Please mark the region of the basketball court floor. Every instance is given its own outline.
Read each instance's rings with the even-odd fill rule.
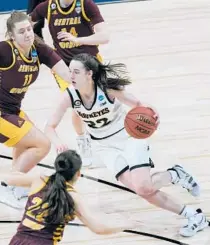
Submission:
[[[163,190],[185,203],[197,207],[201,207],[210,219],[210,93],[210,33],[208,28],[210,21],[210,4],[208,0],[160,0],[114,4],[100,5],[100,9],[107,22],[111,37],[110,43],[100,47],[101,53],[106,61],[126,63],[133,81],[132,86],[128,89],[142,100],[156,107],[160,114],[160,122],[159,130],[150,138],[152,157],[157,170],[163,170],[176,163],[181,164],[195,176],[201,185],[201,196],[196,198],[191,197],[187,192],[179,187],[168,187]],[[175,239],[191,245],[208,245],[210,241],[210,228],[198,234],[192,238],[183,238],[178,235],[178,229],[186,222],[182,218],[154,207],[135,195],[94,181],[81,178],[77,185],[78,190],[83,193],[88,203],[110,214],[121,215],[141,221],[145,224],[138,230]],[[23,108],[38,127],[43,130],[45,122],[59,93],[57,86],[49,69],[43,66],[39,77],[36,83],[32,85],[23,103]],[[96,235],[84,227],[67,226],[65,231],[64,238],[61,244],[84,245],[166,245],[170,243],[147,237],[123,233],[107,236]],[[61,138],[72,148],[76,147],[75,134],[71,122],[71,112],[69,111],[57,130]],[[82,173],[91,176],[116,183],[115,179],[100,162],[96,161],[91,169],[83,169]],[[16,231],[18,223],[0,223],[0,245],[7,245]],[[0,204],[0,220],[20,220],[22,212]],[[0,23],[1,27],[0,36],[3,41],[5,33],[5,21],[9,15],[0,15]],[[0,159],[0,171],[9,171],[11,164],[10,160]],[[52,166],[55,152],[52,146],[51,153],[41,162]],[[11,157],[11,150],[0,144],[0,153]],[[32,172],[48,172],[52,171],[37,166]],[[52,43],[46,26],[44,33],[45,38]]]

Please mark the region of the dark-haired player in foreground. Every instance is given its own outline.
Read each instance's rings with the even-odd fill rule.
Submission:
[[[89,208],[87,202],[83,199],[81,195],[76,192],[74,185],[80,175],[80,171],[82,164],[80,156],[74,150],[70,150],[63,152],[56,157],[54,165],[55,167],[55,173],[50,176],[33,176],[26,174],[0,174],[0,181],[3,181],[10,185],[17,185],[26,187],[30,187],[30,192],[23,217],[15,235],[10,242],[9,245],[54,245],[62,239],[65,226],[68,222],[74,220],[76,216],[92,231],[98,234],[111,234],[136,227],[140,227],[141,223],[127,220],[122,217],[120,221],[112,218],[112,215],[105,215],[102,213],[95,210]]]

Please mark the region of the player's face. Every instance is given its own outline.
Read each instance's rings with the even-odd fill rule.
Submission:
[[[14,26],[12,36],[15,41],[20,47],[25,48],[31,47],[34,41],[34,34],[33,29],[31,24],[28,20],[24,20],[26,21],[23,21],[15,23],[15,28]]]
[[[82,90],[83,91],[90,86],[91,83],[92,85],[92,71],[87,71],[84,66],[80,61],[72,60],[69,67],[70,69],[71,76],[71,80],[72,84],[75,88],[76,89],[80,91]]]

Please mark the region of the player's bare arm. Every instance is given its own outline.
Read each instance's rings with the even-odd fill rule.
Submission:
[[[151,108],[154,112],[155,110],[155,114],[154,116],[157,120],[157,124],[159,124],[159,115],[156,109],[152,106],[143,104],[142,102],[131,93],[130,93],[125,90],[108,90],[108,94],[110,97],[111,98],[116,98],[122,103],[132,108],[140,106],[145,106]]]
[[[35,179],[39,177],[36,175],[27,174],[19,172],[14,172],[12,173],[4,174],[0,174],[0,180],[11,186],[15,186],[30,187]]]
[[[61,60],[55,64],[52,68],[53,72],[54,72],[64,80],[70,84],[71,82],[70,74],[68,66],[66,66],[65,62],[62,60]]]
[[[96,211],[94,206],[94,210],[89,208],[86,201],[77,193],[75,193],[71,192],[70,194],[73,198],[74,199],[77,217],[93,232],[97,234],[103,235],[116,233],[124,230],[127,229],[139,227],[140,224],[134,221],[125,220],[121,215],[120,220],[120,221],[116,220],[116,217],[102,213],[98,210],[97,209]]]
[[[76,37],[71,34],[72,33],[67,32],[63,32],[63,31],[58,33],[58,39],[61,39],[61,41],[72,41],[75,43],[82,45],[94,45],[105,44],[109,42],[109,34],[107,30],[106,24],[103,22],[102,22],[95,25],[94,28],[95,33],[89,36],[83,37]]]
[[[63,152],[63,151],[69,149],[67,148],[69,147],[62,143],[56,132],[56,127],[58,126],[66,112],[69,107],[72,107],[70,98],[69,97],[68,93],[67,91],[63,93],[58,101],[54,107],[55,108],[52,114],[48,120],[45,127],[44,131],[47,136],[53,144],[55,146],[57,153]]]
[[[135,107],[140,106],[142,105],[141,101],[137,98],[131,93],[130,93],[125,90],[116,90],[110,89],[109,91],[108,89],[108,94],[110,98],[116,98],[122,103],[132,108]]]

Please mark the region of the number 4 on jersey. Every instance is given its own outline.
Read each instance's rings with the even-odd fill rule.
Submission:
[[[77,34],[76,29],[75,27],[71,27],[70,32],[69,30],[70,34],[71,34],[76,37],[78,36],[78,32]],[[69,32],[67,30],[67,28],[62,28],[61,31],[65,32]]]

